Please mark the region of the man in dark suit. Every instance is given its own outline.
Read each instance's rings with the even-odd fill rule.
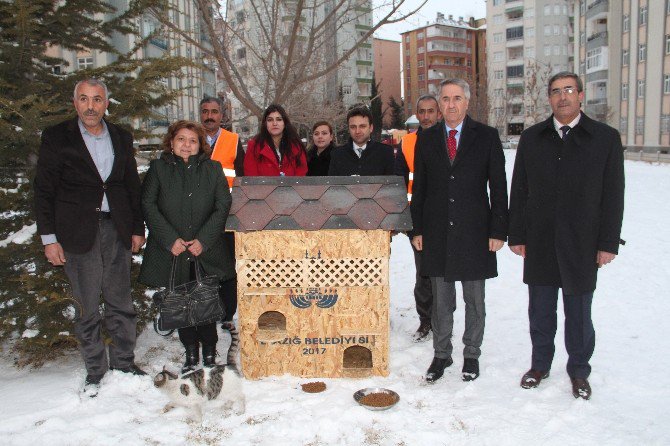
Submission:
[[[73,296],[76,302],[75,331],[87,370],[84,392],[90,396],[96,396],[101,379],[109,368],[137,375],[146,374],[134,364],[134,350],[136,338],[136,315],[131,298],[130,272],[131,252],[138,252],[144,243],[144,227],[140,204],[140,182],[135,161],[132,134],[102,119],[109,104],[106,85],[97,79],[87,79],[76,84],[73,101],[78,117],[43,130],[34,188],[37,226],[45,248],[45,256],[53,266],[63,266],[71,284]],[[99,310],[101,293],[105,304],[104,325],[111,338],[108,358],[101,332],[102,320]]]
[[[351,109],[347,115],[347,123],[351,139],[348,143],[338,147],[332,152],[328,175],[333,176],[344,176],[359,175],[363,176],[394,175],[394,155],[392,147],[370,139],[373,130],[372,115],[369,109],[363,105]]]
[[[624,188],[623,150],[619,133],[615,129],[591,119],[579,110],[584,97],[582,82],[575,73],[559,72],[550,79],[547,91],[553,115],[546,120],[529,128],[522,133],[517,151],[511,189],[509,245],[514,253],[524,258],[524,281],[529,287],[529,315],[532,350],[531,368],[522,377],[521,388],[535,388],[548,377],[555,349],[554,340],[557,327],[557,309],[558,289],[562,288],[565,322],[565,342],[569,357],[567,367],[575,398],[589,399],[592,392],[588,379],[591,369],[589,362],[595,348],[595,333],[591,317],[591,307],[598,269],[612,261],[618,252],[623,214]]]
[[[416,115],[420,125],[416,133],[409,133],[402,138],[401,149],[396,156],[395,165],[395,175],[403,176],[408,188],[408,201],[411,202],[415,167],[414,159],[415,159],[417,137],[420,132],[435,125],[442,117],[437,100],[433,95],[423,95],[417,100],[416,109]],[[417,342],[428,340],[431,331],[431,311],[433,298],[430,278],[421,274],[421,263],[422,253],[411,244],[414,255],[416,275],[415,280],[414,293],[416,308],[420,321],[419,327],[412,337]],[[411,242],[413,234],[409,231],[407,234]]]
[[[462,379],[469,382],[479,376],[479,360],[485,325],[485,279],[497,276],[496,253],[506,241],[508,225],[507,194],[504,154],[497,130],[471,119],[467,114],[470,95],[469,85],[462,79],[447,79],[441,82],[438,99],[444,121],[418,134],[415,158],[415,172],[411,210],[414,229],[412,242],[418,251],[422,251],[421,275],[430,276],[433,293],[432,321],[434,357],[426,375],[426,382],[433,382],[442,377],[445,368],[452,364],[452,347],[453,316],[456,306],[455,281],[462,282],[465,311],[465,322]],[[490,189],[490,200],[486,188]]]

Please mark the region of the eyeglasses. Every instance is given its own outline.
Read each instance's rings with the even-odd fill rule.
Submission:
[[[573,87],[565,87],[563,88],[556,88],[551,90],[550,92],[550,96],[559,96],[563,93],[567,94],[565,95],[570,95],[577,91],[577,88]]]

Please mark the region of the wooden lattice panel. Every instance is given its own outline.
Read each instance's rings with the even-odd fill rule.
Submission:
[[[242,282],[242,286],[247,287],[263,288],[278,287],[290,287],[301,286],[305,282],[304,265],[304,259],[272,259],[268,260],[256,259],[252,259],[240,263],[238,270],[238,281]]]
[[[374,286],[383,285],[382,279],[384,270],[383,266],[386,262],[380,258],[346,258],[342,259],[309,259],[308,282],[307,286],[312,287],[341,286]]]

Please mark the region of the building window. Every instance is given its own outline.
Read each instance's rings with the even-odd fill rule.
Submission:
[[[545,25],[544,28],[544,35],[546,36],[550,36],[551,34],[551,25]]]
[[[626,117],[621,117],[620,120],[620,128],[619,126],[620,133],[625,135],[627,132],[628,122]]]
[[[525,56],[529,58],[535,58],[535,48],[533,47],[527,47],[525,50]]]
[[[550,56],[551,54],[551,46],[549,45],[544,45],[543,49],[544,51],[544,55],[546,56]]]
[[[561,6],[557,4],[557,5],[554,6],[554,15],[561,15]]]
[[[628,100],[628,83],[622,83],[621,90],[622,101],[623,100],[625,101]]]
[[[425,33],[421,32],[417,34],[417,39],[420,40],[424,39],[424,34]]]
[[[239,48],[237,51],[237,58],[240,59],[245,59],[246,57],[246,48]]]
[[[641,44],[639,45],[638,54],[638,61],[641,62],[645,61],[646,59],[646,44]]]
[[[494,54],[493,61],[495,62],[499,62],[503,60],[503,53],[501,52],[495,52]]]
[[[499,80],[505,79],[504,78],[504,71],[502,70],[495,70],[494,73],[494,79]]]
[[[602,63],[602,46],[593,50],[587,52],[586,63],[586,69],[589,70],[601,67]]]
[[[670,94],[670,75],[666,74],[665,76],[664,74],[663,90],[664,94]]]
[[[580,15],[585,15],[586,9],[586,7],[585,0],[580,0]]]
[[[410,35],[406,35],[405,38],[405,42],[408,43],[410,42]]]
[[[494,97],[502,97],[503,95],[503,89],[499,88],[494,90]]]
[[[343,85],[342,88],[342,93],[345,95],[350,95],[351,93],[351,86],[349,85]]]
[[[584,75],[585,75],[586,70],[586,66],[585,62],[581,62],[580,65],[579,70],[579,74],[583,76]]]
[[[418,53],[424,53],[425,51],[425,47],[423,46],[419,46],[417,50]]]
[[[645,80],[638,80],[637,83],[637,97],[640,98],[644,98],[645,92]]]
[[[586,38],[586,34],[583,30],[580,34],[580,46],[583,46],[585,44]]]
[[[639,9],[639,25],[641,26],[646,25],[647,21],[647,7],[642,5]]]
[[[544,8],[544,15],[547,16],[551,15],[551,5],[545,5]]]
[[[501,0],[493,0],[493,6],[499,6],[501,4]]]
[[[556,36],[560,35],[560,26],[558,25],[554,25],[553,28],[553,34]]]
[[[77,63],[78,69],[86,69],[93,68],[93,57],[82,57],[77,59]]]
[[[523,65],[520,65],[516,66],[511,66],[507,67],[507,77],[510,78],[514,78],[523,77],[524,73],[524,67]]]
[[[661,123],[660,121],[661,127],[661,134],[666,134],[670,133],[670,115],[664,114],[666,115],[661,115]]]
[[[624,32],[628,32],[630,29],[630,16],[627,14],[626,13],[623,17],[623,30]]]
[[[622,66],[627,66],[629,63],[629,51],[628,49],[624,49],[623,51],[622,49]]]
[[[419,74],[418,76],[418,80],[420,81],[424,81],[425,77],[424,74]]]
[[[561,47],[560,45],[554,45],[553,48],[553,54],[556,55],[560,55]]]
[[[534,17],[534,8],[526,8],[524,11],[525,18],[526,17],[530,18]]]
[[[534,37],[535,35],[535,28],[533,27],[528,27],[530,28],[526,28],[525,33],[526,37]]]
[[[640,135],[643,134],[644,130],[644,117],[636,117],[635,133],[636,135]]]
[[[418,67],[424,67],[424,62],[423,60],[419,60],[418,63]]]
[[[524,27],[520,26],[518,27],[510,28],[506,30],[506,37],[508,41],[511,40],[522,39],[523,37],[523,28]]]
[[[493,36],[493,42],[495,43],[499,43],[503,42],[503,34],[501,33],[495,33]]]
[[[493,16],[493,23],[496,24],[502,24],[503,22],[503,18],[502,14],[498,14]]]
[[[665,38],[665,52],[666,54],[670,54],[670,35],[666,35]],[[668,4],[670,4],[669,2]]]

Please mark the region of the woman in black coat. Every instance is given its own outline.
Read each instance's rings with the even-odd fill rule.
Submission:
[[[312,136],[313,144],[309,149],[307,153],[308,171],[307,176],[327,176],[330,163],[331,152],[335,147],[334,134],[332,125],[326,121],[319,121],[312,126]]]
[[[206,142],[204,129],[199,123],[188,121],[178,121],[170,126],[163,142],[163,153],[160,159],[152,161],[143,184],[142,197],[142,207],[149,232],[148,241],[141,268],[139,281],[150,286],[163,287],[168,286],[173,256],[177,256],[175,285],[195,279],[195,257],[207,275],[216,275],[221,282],[231,278],[235,275],[234,262],[229,251],[224,247],[223,232],[232,200],[220,163],[209,158],[210,149]],[[178,329],[180,339],[186,350],[186,359],[182,372],[192,370],[199,364],[199,347],[202,343],[203,366],[215,365],[216,344],[218,339],[215,323]]]

